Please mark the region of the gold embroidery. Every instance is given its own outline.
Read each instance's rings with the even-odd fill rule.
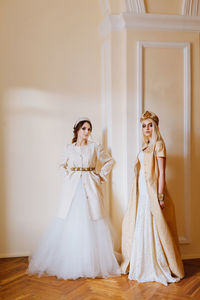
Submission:
[[[95,170],[95,168],[91,168],[87,167],[89,168],[77,167],[73,167],[75,168],[71,168],[71,171],[91,171]]]

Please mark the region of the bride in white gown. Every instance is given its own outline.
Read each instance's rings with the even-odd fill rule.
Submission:
[[[184,272],[179,250],[174,211],[172,204],[166,190],[165,183],[165,162],[166,152],[164,142],[159,132],[158,125],[159,119],[154,113],[147,111],[141,116],[143,142],[142,149],[139,153],[135,168],[135,176],[133,182],[132,189],[126,214],[124,218],[122,232],[122,250],[123,260],[121,268],[123,273],[126,273],[129,265],[129,279],[141,282],[157,281],[165,285],[171,282],[177,282],[184,276]]]
[[[65,159],[62,165],[66,172],[62,193],[60,205],[56,216],[53,220],[36,250],[30,259],[28,270],[28,274],[49,275],[56,276],[63,279],[76,279],[82,277],[106,277],[120,275],[120,269],[114,254],[111,236],[106,222],[104,216],[103,197],[101,189],[101,183],[106,180],[106,175],[111,171],[113,164],[113,159],[105,152],[101,146],[93,142],[89,142],[88,138],[92,130],[92,126],[91,121],[87,118],[81,118],[75,123],[74,130],[74,137],[71,144],[66,147]],[[98,159],[102,165],[101,171],[98,175],[95,171],[96,166]]]

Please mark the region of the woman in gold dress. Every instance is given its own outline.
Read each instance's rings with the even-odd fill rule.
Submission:
[[[165,184],[165,174],[166,152],[165,145],[158,127],[159,121],[158,117],[150,111],[146,111],[142,116],[140,120],[142,129],[142,148],[138,155],[134,170],[134,177],[129,201],[126,213],[123,221],[122,234],[122,255],[123,259],[121,269],[124,274],[129,271],[129,279],[144,282],[155,281],[166,285],[171,282],[178,282],[184,275],[184,271],[179,249],[174,210],[172,202],[167,192]]]

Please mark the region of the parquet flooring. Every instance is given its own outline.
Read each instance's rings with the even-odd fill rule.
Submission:
[[[8,258],[0,259],[0,281],[1,285],[0,289],[0,299],[3,300],[130,300],[187,300],[200,300],[200,259],[190,260],[184,261],[186,275],[184,279],[177,283],[170,284],[166,287],[158,283],[139,283],[135,281],[129,281],[126,275],[105,279],[89,279],[67,280],[57,280],[56,277],[43,277],[39,278],[35,276],[28,276],[26,272],[28,261],[27,257],[22,257],[18,258]]]

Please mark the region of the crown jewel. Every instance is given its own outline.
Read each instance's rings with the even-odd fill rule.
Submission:
[[[140,122],[142,122],[147,119],[152,119],[157,125],[159,124],[159,120],[158,116],[154,113],[149,111],[145,111],[142,115],[140,119]]]

